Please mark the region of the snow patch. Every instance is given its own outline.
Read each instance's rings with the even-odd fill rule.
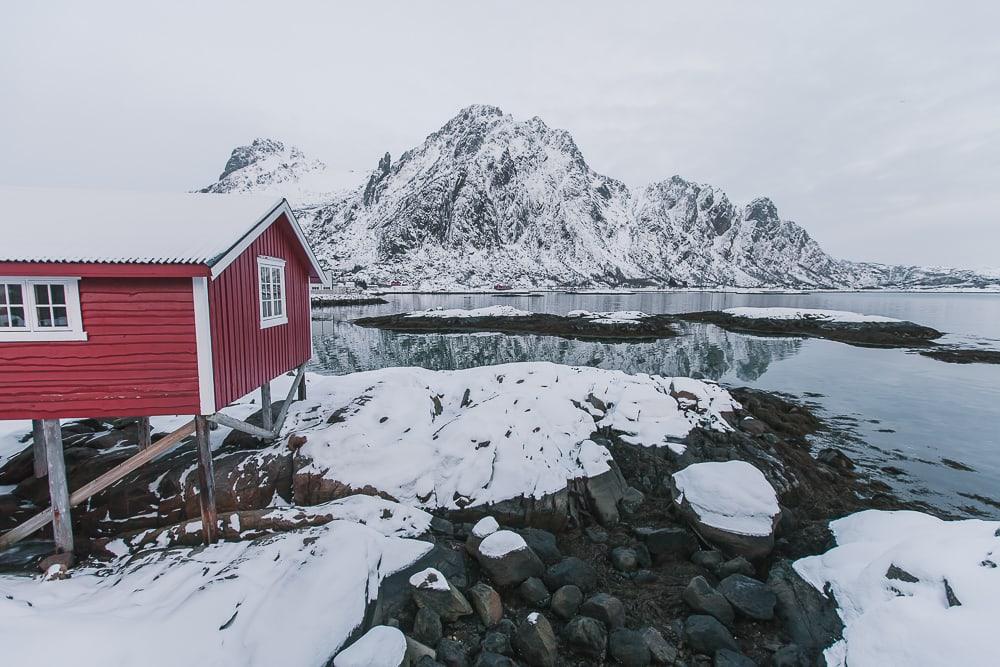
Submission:
[[[529,548],[524,539],[518,534],[508,530],[500,530],[486,537],[479,546],[479,552],[484,556],[497,559],[513,552],[523,550]]]
[[[448,591],[449,587],[448,583],[444,575],[436,569],[432,568],[428,568],[412,575],[409,579],[409,584],[415,588],[440,591]]]
[[[496,305],[474,309],[446,309],[440,308],[407,313],[405,317],[440,318],[467,318],[490,317],[521,317],[534,315],[533,313],[505,305]]]
[[[759,308],[753,307],[736,307],[725,309],[721,312],[737,317],[752,319],[767,319],[790,320],[797,319],[830,322],[855,323],[887,323],[902,322],[902,320],[883,316],[866,315],[848,311],[798,308],[776,307]]]
[[[487,516],[477,522],[473,527],[471,533],[476,538],[482,539],[495,532],[499,529],[499,525],[495,518],[491,516]]]
[[[773,519],[780,511],[775,491],[760,471],[752,465],[743,461],[723,462],[709,462],[692,464],[672,475],[674,483],[679,493],[675,501],[678,505],[686,500],[704,524],[735,534],[753,536],[769,536],[773,530]]]
[[[333,663],[334,667],[398,667],[403,664],[406,650],[406,639],[402,632],[397,628],[382,625],[373,627],[354,643],[336,656]]]

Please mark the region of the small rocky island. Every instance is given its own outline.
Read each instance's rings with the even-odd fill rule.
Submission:
[[[579,310],[563,315],[523,311],[509,306],[492,306],[473,310],[457,309],[428,310],[354,319],[356,325],[407,333],[451,333],[494,332],[512,334],[528,334],[549,335],[572,339],[622,342],[627,341],[646,341],[676,336],[675,317],[668,315],[650,315],[636,311],[594,312]]]

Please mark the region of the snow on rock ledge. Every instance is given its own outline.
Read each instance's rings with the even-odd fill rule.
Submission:
[[[408,312],[405,317],[436,318],[456,318],[495,317],[520,317],[531,316],[533,313],[504,305],[496,305],[475,309],[446,309],[442,308]]]
[[[736,307],[725,309],[721,311],[731,316],[752,319],[764,319],[793,320],[798,319],[831,322],[854,323],[897,323],[903,321],[897,319],[883,316],[867,315],[846,311],[799,308],[773,307]]]
[[[647,314],[640,311],[624,311],[594,312],[583,310],[575,310],[567,313],[567,317],[581,318],[586,319],[603,324],[635,324],[642,320],[651,317]]]
[[[510,364],[453,371],[435,371],[419,368],[392,368],[341,376],[309,376],[310,399],[292,404],[284,433],[298,432],[309,438],[297,457],[294,494],[303,503],[315,503],[362,489],[418,507],[456,509],[486,505],[516,498],[540,499],[565,489],[570,480],[595,477],[611,470],[609,452],[589,439],[601,427],[612,428],[628,443],[684,450],[683,438],[695,427],[726,431],[731,429],[722,416],[739,406],[726,391],[715,384],[683,378],[668,378],[539,362]]]
[[[336,656],[333,663],[334,667],[399,667],[404,664],[407,645],[405,635],[397,628],[382,625],[373,627],[354,643]]]
[[[760,470],[745,461],[695,463],[673,474],[674,500],[685,517],[702,537],[729,552],[752,558],[765,557],[773,549],[774,531],[780,517],[780,509],[775,491]]]
[[[829,665],[995,665],[997,660],[995,636],[1000,610],[1000,522],[979,520],[945,521],[919,512],[866,510],[835,521],[829,524],[838,545],[824,554],[801,559],[793,565],[797,573],[821,592],[829,582],[845,625],[844,638],[825,651]]]
[[[106,563],[78,566],[67,580],[47,582],[21,575],[0,575],[0,639],[7,664],[24,665],[88,664],[109,667],[177,665],[179,652],[196,657],[205,665],[324,665],[359,627],[382,579],[415,561],[432,547],[426,542],[385,536],[367,527],[347,521],[335,521],[328,524],[242,542],[226,542],[198,548],[151,549]],[[162,651],[164,638],[174,638],[174,645]],[[81,663],[81,648],[86,646],[85,661]]]

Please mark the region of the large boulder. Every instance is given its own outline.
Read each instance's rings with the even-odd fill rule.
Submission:
[[[514,638],[513,644],[518,653],[526,663],[532,667],[551,667],[555,665],[558,653],[557,640],[552,628],[546,617],[536,611],[528,615],[517,627]]]
[[[544,581],[551,591],[567,585],[573,585],[586,593],[594,590],[597,585],[597,572],[593,566],[579,558],[571,556],[566,558],[562,561],[551,566],[545,571]]]
[[[637,531],[639,536],[643,539],[650,554],[659,562],[672,558],[689,558],[698,548],[697,538],[688,530],[681,526],[669,526],[664,528],[650,529],[641,529]]]
[[[496,585],[501,587],[516,586],[530,577],[541,577],[545,571],[544,564],[528,546],[524,539],[516,533],[506,530],[499,530],[489,535],[480,543],[477,551],[479,563]]]
[[[775,491],[762,472],[748,462],[735,461],[695,463],[672,475],[672,487],[674,500],[682,516],[701,537],[731,555],[742,555],[749,559],[764,558],[774,547],[774,536],[781,514]]]
[[[694,611],[712,616],[727,625],[732,625],[735,619],[735,615],[732,607],[723,594],[713,588],[703,576],[696,576],[689,583],[682,593],[682,598]]]
[[[694,652],[712,655],[719,649],[728,649],[739,652],[739,648],[730,631],[717,619],[708,615],[691,615],[686,621],[684,627],[684,641]]]
[[[776,603],[776,596],[765,584],[753,578],[740,574],[733,574],[722,580],[718,586],[718,590],[738,612],[752,619],[759,620],[771,620],[774,615],[774,607]]]
[[[767,585],[776,596],[776,615],[783,621],[785,630],[796,645],[812,654],[822,650],[841,638],[843,631],[843,623],[837,612],[835,602],[830,598],[825,596],[796,573],[790,561],[780,560],[772,566],[768,578]]]
[[[473,612],[471,605],[461,592],[451,585],[441,572],[433,568],[428,568],[412,575],[409,580],[412,590],[413,598],[418,607],[429,609],[446,621],[454,621]]]

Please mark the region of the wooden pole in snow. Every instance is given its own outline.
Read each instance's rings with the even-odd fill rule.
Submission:
[[[44,419],[41,424],[45,443],[54,538],[58,552],[73,553],[74,547],[70,509],[70,501],[63,449],[60,424],[59,419]]]
[[[47,465],[45,439],[44,433],[42,425],[42,420],[32,419],[33,441],[33,464],[34,476],[39,479],[47,475]]]
[[[151,446],[151,430],[149,417],[137,417],[138,441],[138,447],[141,452]]]
[[[297,400],[302,401],[306,400],[307,396],[306,385],[306,379],[303,373],[303,376],[298,386]],[[302,368],[304,374],[304,364]]]
[[[215,542],[218,529],[218,523],[215,499],[214,472],[209,436],[209,423],[204,415],[197,415],[195,419],[195,425],[198,456],[199,488],[199,499],[201,510],[204,540],[207,545]]]
[[[273,429],[273,417],[270,384],[270,380],[260,386],[262,413],[262,428],[270,433]]]

